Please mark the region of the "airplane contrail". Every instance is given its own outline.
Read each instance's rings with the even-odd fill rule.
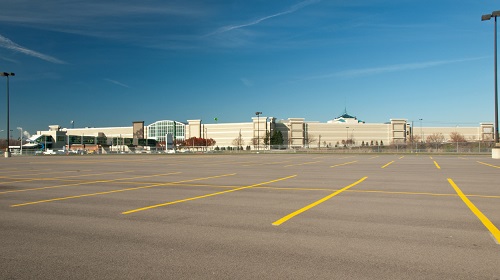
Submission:
[[[213,35],[222,33],[241,28],[249,26],[255,25],[263,21],[276,17],[292,13],[307,6],[320,1],[322,0],[307,0],[294,5],[287,10],[282,12],[267,16],[260,18],[248,23],[237,25],[226,26],[222,27],[215,31],[207,35],[207,36],[211,36]]]
[[[0,47],[18,52],[34,57],[50,62],[58,64],[65,64],[67,63],[63,61],[48,55],[43,54],[29,49],[24,47],[17,44],[11,40],[1,35],[0,36]]]

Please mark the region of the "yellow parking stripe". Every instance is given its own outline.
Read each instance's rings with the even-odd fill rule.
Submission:
[[[107,175],[114,174],[127,173],[132,172],[134,171],[121,171],[119,172],[115,172],[99,173],[87,174],[79,175],[63,176],[47,178],[27,178],[14,181],[0,182],[0,186],[2,184],[7,184],[20,182],[41,181],[45,181],[58,180],[68,178],[75,178],[93,176]],[[0,192],[0,194],[2,193],[4,192]],[[47,173],[42,173],[45,174]]]
[[[138,176],[134,177],[124,178],[105,180],[99,180],[82,182],[76,183],[59,185],[53,186],[34,188],[15,190],[0,192],[0,194],[19,192],[34,191],[65,187],[72,186],[77,186],[90,184],[101,183],[106,183],[119,181],[133,179],[144,178],[162,176],[164,176],[181,173],[179,172],[175,172],[173,173],[160,174],[152,175]]]
[[[280,219],[272,223],[272,225],[277,226],[278,226],[292,218],[316,206],[339,194],[360,183],[367,179],[367,177],[364,177],[359,180],[339,190],[338,190],[331,194],[319,200],[300,209],[287,215]]]
[[[308,162],[296,164],[294,164],[283,166],[285,167],[298,166],[312,164],[321,162],[323,161],[315,161],[311,162]]]
[[[338,164],[330,166],[331,167],[333,167],[331,168],[341,166],[351,164],[358,162],[359,161],[353,161],[351,162],[345,162],[347,163]]]
[[[57,173],[66,173],[79,172],[75,170],[69,170],[67,171],[54,171],[50,172],[32,173],[28,175],[41,175]],[[5,179],[3,178],[9,179],[13,177],[17,177],[26,176],[26,174],[19,174],[19,175],[1,176],[0,177],[0,178]]]
[[[492,222],[473,204],[463,193],[460,189],[454,182],[451,178],[448,178],[447,180],[457,193],[463,201],[476,216],[491,233],[493,236],[497,244],[500,244],[500,232]]]
[[[454,197],[459,196],[455,193],[440,193],[418,192],[407,192],[393,191],[371,190],[348,190],[345,192],[362,193],[388,194],[401,195],[413,195],[436,196],[450,196]],[[288,191],[316,191],[329,192],[336,191],[332,189],[320,188],[305,188],[283,187],[274,187],[265,186],[256,188],[263,189],[267,189],[281,191],[281,190]],[[490,198],[495,199],[500,199],[500,195],[485,195],[467,194],[467,197]],[[216,186],[222,188],[227,188],[230,186]]]
[[[441,168],[435,160],[434,163],[437,169],[441,169]]]
[[[269,165],[273,165],[283,163],[290,162],[290,160],[286,160],[286,161],[268,162],[264,162],[254,163],[242,165],[243,166],[256,166]]]
[[[478,161],[477,160],[478,163],[488,166],[496,168],[500,168],[500,166],[497,166],[490,164]]]
[[[174,185],[178,183],[183,183],[202,180],[227,176],[236,175],[234,174],[228,174],[201,178],[185,180],[174,182],[162,183],[144,186],[138,187],[128,188],[110,191],[101,192],[85,194],[72,196],[62,197],[44,200],[30,202],[12,205],[10,207],[16,207],[36,204],[48,202],[58,201],[77,198],[87,197],[115,193],[136,190],[150,188],[161,186]]]
[[[151,209],[165,206],[180,203],[199,199],[213,196],[241,190],[246,189],[252,188],[272,183],[289,179],[298,176],[296,175],[291,175],[293,176],[289,176],[269,181],[256,184],[248,186],[241,187],[229,190],[213,193],[205,195],[198,196],[184,199],[165,203],[158,204],[140,208],[135,209],[123,212],[121,213],[124,214],[129,214],[137,212]]]
[[[381,168],[385,168],[391,164],[395,162],[396,161],[392,161],[382,166]]]

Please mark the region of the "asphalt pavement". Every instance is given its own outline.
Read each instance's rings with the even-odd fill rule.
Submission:
[[[482,155],[362,154],[236,154],[43,156],[0,158],[0,279],[500,279],[500,161]]]

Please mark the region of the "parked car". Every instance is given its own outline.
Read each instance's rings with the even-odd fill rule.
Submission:
[[[53,155],[57,154],[54,150],[48,149],[42,153],[45,155]]]

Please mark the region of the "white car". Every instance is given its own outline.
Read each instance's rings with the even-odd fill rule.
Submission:
[[[57,154],[54,150],[48,149],[42,153],[45,155],[53,155]]]

